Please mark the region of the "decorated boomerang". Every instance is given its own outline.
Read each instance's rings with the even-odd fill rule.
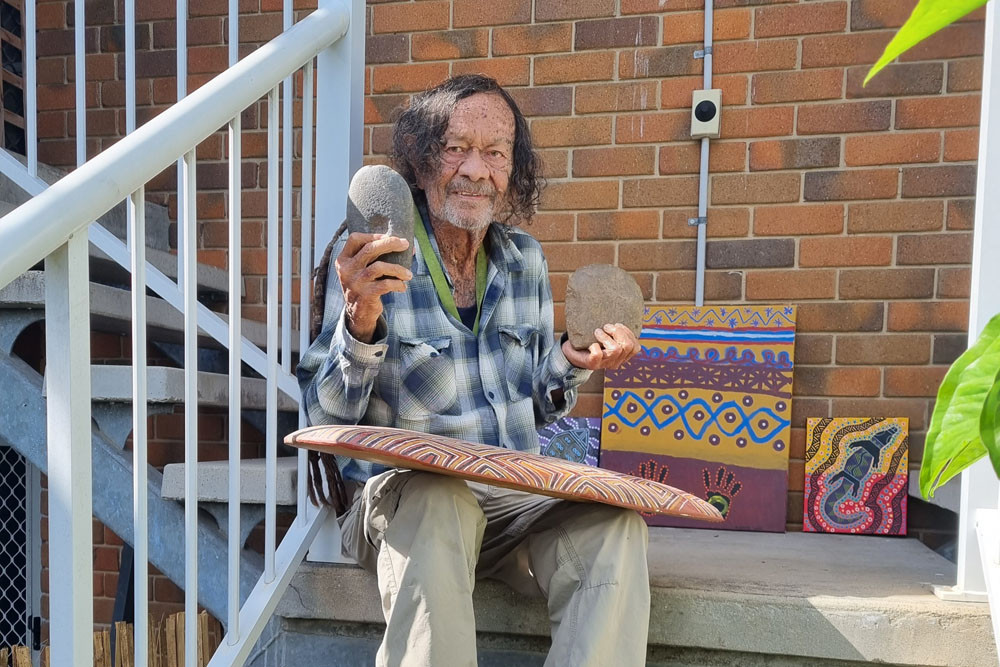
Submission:
[[[718,522],[723,520],[718,510],[706,501],[686,492],[651,480],[561,459],[394,428],[365,426],[317,426],[300,430],[286,437],[285,443],[296,447],[371,461],[393,467],[428,471],[493,485],[576,501],[591,501],[650,513]]]

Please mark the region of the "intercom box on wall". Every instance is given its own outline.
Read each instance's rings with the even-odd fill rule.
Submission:
[[[693,90],[691,125],[691,135],[695,140],[705,137],[712,138],[718,138],[720,134],[721,100],[721,89]]]

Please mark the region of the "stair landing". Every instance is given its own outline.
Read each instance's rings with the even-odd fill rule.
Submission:
[[[998,665],[987,604],[942,601],[933,594],[933,586],[954,584],[955,566],[914,539],[797,533],[771,534],[681,529],[651,528],[649,558],[652,593],[652,609],[649,640],[651,664],[704,664],[683,659],[691,654],[723,661],[706,664],[809,664],[875,663],[980,667]],[[365,636],[376,635],[382,619],[375,578],[355,566],[303,563],[277,610],[283,632],[298,636],[296,627],[317,629],[309,619],[324,619],[328,626],[366,628]],[[482,635],[504,636],[503,644],[526,658],[524,664],[540,664],[550,625],[543,602],[522,597],[497,582],[483,581],[476,586],[477,628]],[[361,650],[355,631],[351,644]],[[294,650],[290,640],[284,650]]]

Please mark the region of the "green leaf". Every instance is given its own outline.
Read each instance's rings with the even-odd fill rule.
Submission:
[[[977,341],[952,364],[940,386],[927,435],[920,473],[920,490],[925,498],[932,497],[936,489],[987,453],[980,435],[980,419],[985,401],[1000,367],[1000,313],[991,319]]]
[[[994,378],[992,387],[989,392],[984,403],[980,419],[980,437],[988,453],[996,475],[1000,478],[1000,371]]]
[[[907,20],[887,46],[881,57],[870,70],[864,81],[864,86],[877,73],[901,54],[931,35],[986,4],[987,0],[920,0]]]

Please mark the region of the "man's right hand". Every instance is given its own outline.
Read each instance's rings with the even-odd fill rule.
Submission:
[[[351,335],[360,342],[372,343],[377,321],[383,310],[381,296],[391,292],[405,292],[406,282],[413,277],[410,271],[398,265],[377,260],[384,254],[406,250],[409,246],[407,239],[381,234],[371,234],[355,232],[350,235],[335,264],[344,295],[346,324]]]

